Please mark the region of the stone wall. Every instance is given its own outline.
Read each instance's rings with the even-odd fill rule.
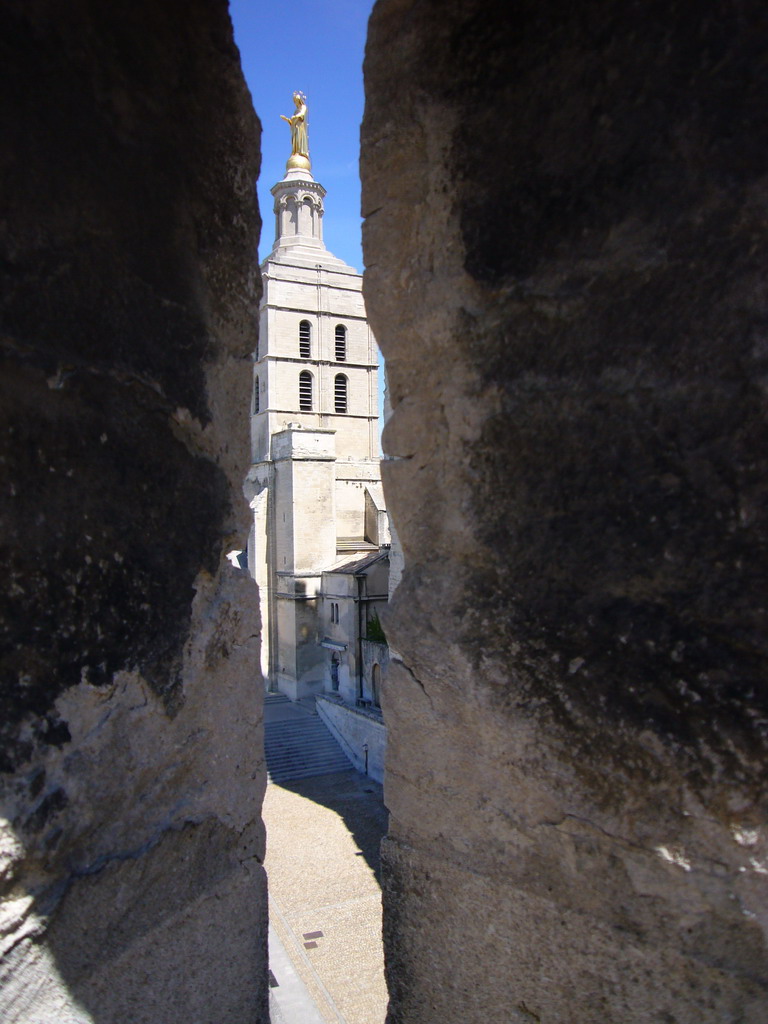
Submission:
[[[403,662],[392,662],[383,700],[389,738],[386,801],[392,817],[384,852],[385,935],[392,1024],[470,1021],[709,1024],[764,1021],[768,1003],[766,793],[766,363],[768,348],[766,177],[768,82],[762,68],[768,25],[758,3],[506,3],[476,0],[380,0],[372,16],[365,67],[367,100],[362,139],[366,308],[386,361],[393,415],[385,431],[385,488],[406,561],[386,629]]]
[[[363,639],[361,643],[361,649],[363,680],[363,694],[366,699],[374,702],[374,688],[373,684],[374,670],[378,665],[380,676],[379,683],[380,689],[382,684],[381,679],[386,676],[390,662],[390,651],[388,645],[384,642],[374,641]],[[386,611],[386,604],[376,610],[384,615]]]
[[[342,697],[334,694],[322,694],[317,697],[316,708],[319,716],[334,736],[353,766],[360,772],[366,774],[381,784],[384,780],[385,759],[387,738],[386,729],[379,714],[371,710],[352,706],[344,701]]]
[[[0,1018],[10,1022],[266,1022],[266,908],[260,804],[264,786],[255,587],[224,558],[229,548],[242,546],[248,524],[240,487],[248,465],[249,362],[260,287],[255,261],[259,224],[253,188],[258,166],[257,124],[241,74],[224,0],[140,0],[127,4],[10,1],[2,14],[2,287],[3,633],[0,689],[3,889]]]

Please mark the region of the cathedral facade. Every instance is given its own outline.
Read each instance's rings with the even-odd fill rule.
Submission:
[[[293,152],[284,178],[273,187],[276,242],[261,267],[263,294],[260,310],[259,345],[255,354],[251,424],[252,464],[248,482],[254,519],[248,554],[249,570],[260,587],[262,622],[262,670],[269,687],[296,699],[334,687],[355,675],[355,641],[329,638],[323,623],[334,622],[333,610],[324,607],[323,572],[371,554],[388,541],[380,479],[378,408],[378,349],[366,317],[360,273],[330,253],[323,242],[324,187],[310,173],[308,155]]]

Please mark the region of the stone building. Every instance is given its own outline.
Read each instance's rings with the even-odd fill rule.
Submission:
[[[321,645],[329,654],[329,671],[323,693],[317,698],[316,709],[356,767],[383,782],[386,745],[386,733],[381,710],[382,679],[389,662],[389,650],[382,630],[379,616],[387,604],[391,550],[388,546],[364,556],[345,561],[324,572],[322,579],[322,598],[318,623]]]
[[[365,661],[358,640],[364,643],[382,608],[386,605],[388,594],[389,549],[342,562],[322,574],[322,602],[318,619],[324,647],[331,651],[330,692],[339,694],[346,703],[353,704],[363,701],[374,703],[370,678],[372,672],[365,670]]]
[[[269,685],[295,699],[339,685],[339,679],[356,678],[359,645],[356,614],[348,617],[351,630],[343,648],[334,649],[331,640],[323,646],[323,571],[375,552],[389,537],[380,479],[378,412],[378,350],[366,317],[361,274],[330,253],[323,242],[324,187],[312,177],[308,156],[292,154],[283,179],[274,185],[275,245],[261,267],[263,294],[260,309],[259,342],[254,361],[251,441],[253,462],[248,481],[254,524],[249,545],[248,566],[259,586],[262,617],[262,671]]]

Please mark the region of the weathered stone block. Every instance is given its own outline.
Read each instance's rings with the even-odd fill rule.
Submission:
[[[216,0],[108,5],[87,0],[74,8],[44,1],[4,5],[0,113],[4,129],[1,318],[3,357],[0,447],[5,483],[0,499],[6,581],[1,604],[0,697],[3,887],[1,1017],[15,1022],[267,1021],[263,839],[258,817],[265,779],[260,747],[259,621],[252,583],[225,561],[228,548],[241,546],[248,522],[240,485],[247,469],[250,360],[260,284],[254,260],[259,224],[253,188],[258,166],[257,124],[241,74],[225,3]]]
[[[768,999],[766,832],[766,427],[764,408],[766,293],[761,276],[768,249],[764,204],[767,86],[758,70],[768,34],[758,5],[632,5],[381,0],[373,12],[366,61],[367,102],[362,141],[366,308],[386,360],[393,416],[385,431],[383,478],[406,564],[387,622],[388,638],[403,660],[392,665],[382,701],[389,729],[387,802],[392,814],[385,905],[392,1024],[479,1020],[761,1022]]]

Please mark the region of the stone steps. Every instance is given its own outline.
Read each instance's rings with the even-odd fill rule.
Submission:
[[[325,725],[318,717],[308,717],[287,719],[265,723],[265,753],[269,778],[275,782],[346,771],[354,767]],[[271,703],[279,703],[269,696],[265,699]]]

